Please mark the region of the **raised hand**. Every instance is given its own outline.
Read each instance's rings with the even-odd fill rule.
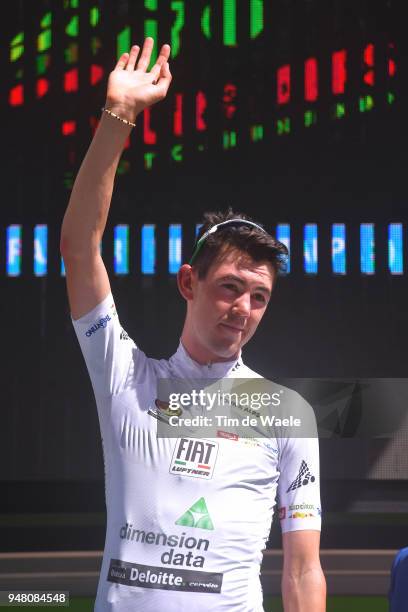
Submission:
[[[162,46],[160,53],[155,64],[150,71],[146,72],[150,60],[154,42],[149,36],[145,41],[139,58],[140,47],[136,45],[131,48],[130,53],[124,53],[119,59],[114,69],[109,75],[107,91],[106,107],[129,121],[134,122],[137,115],[145,108],[165,98],[172,78],[169,67],[168,60],[170,52],[170,46],[166,44]]]

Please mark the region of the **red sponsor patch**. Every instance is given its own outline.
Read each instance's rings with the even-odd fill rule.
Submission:
[[[282,520],[286,518],[286,507],[283,507],[279,508],[279,520]]]
[[[232,433],[223,431],[224,430],[217,430],[217,437],[223,438],[235,441],[238,441],[239,437],[237,434]]]

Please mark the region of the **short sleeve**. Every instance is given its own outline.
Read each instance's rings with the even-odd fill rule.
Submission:
[[[309,438],[299,438],[293,437],[281,441],[279,464],[278,496],[279,500],[279,516],[282,532],[310,529],[321,531],[321,512],[319,466],[319,445],[317,437]]]
[[[320,478],[319,455],[319,440],[317,436],[317,430],[315,430],[316,436],[305,438],[295,437],[280,439],[278,492],[279,504],[279,516],[282,532],[309,529],[321,530]],[[315,420],[312,407],[297,394],[297,400],[302,400],[300,404],[309,421],[309,436],[314,427]]]
[[[110,294],[91,311],[77,320],[72,320],[73,326],[81,348],[96,396],[101,395],[116,395],[125,389],[132,374],[137,370],[143,368],[146,357],[136,346],[122,327],[119,320],[112,294]]]

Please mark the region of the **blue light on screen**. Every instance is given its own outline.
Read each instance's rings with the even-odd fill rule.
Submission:
[[[287,247],[289,254],[286,259],[286,270],[282,273],[290,273],[290,225],[285,223],[280,223],[282,224],[277,224],[276,232],[276,236],[277,240],[283,243]]]
[[[47,273],[47,249],[48,229],[47,225],[40,224],[42,225],[36,225],[34,229],[34,272],[35,276],[45,276]]]
[[[127,275],[129,272],[129,226],[121,224],[114,227],[114,273],[118,275]]]
[[[182,228],[180,224],[170,224],[169,227],[169,234],[168,257],[168,270],[170,274],[176,274],[181,266],[182,254]]]
[[[142,226],[142,232],[141,236],[142,238],[142,255],[141,260],[142,274],[146,274],[146,275],[155,273],[156,257],[155,227],[155,225],[151,224],[147,224]]]
[[[8,276],[19,276],[21,273],[22,247],[22,230],[21,225],[14,225],[7,226],[7,236],[6,240],[7,248],[7,253],[6,272]]]
[[[388,227],[388,263],[391,274],[398,275],[403,274],[403,228],[402,223],[391,223]]]
[[[364,223],[360,225],[360,269],[362,274],[371,275],[375,273],[375,248],[374,227],[374,223]]]
[[[304,227],[304,269],[307,274],[317,274],[318,270],[318,243],[317,224],[306,224]]]
[[[341,223],[332,224],[332,270],[334,274],[346,274],[346,231],[345,224]]]

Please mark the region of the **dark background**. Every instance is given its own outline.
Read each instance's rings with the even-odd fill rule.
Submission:
[[[246,364],[268,377],[405,377],[407,324],[407,205],[406,168],[407,104],[404,2],[390,1],[279,0],[264,3],[264,30],[255,41],[248,36],[248,1],[237,2],[237,47],[227,48],[222,42],[222,2],[186,2],[180,53],[170,64],[174,79],[167,100],[152,110],[151,121],[159,136],[155,147],[143,144],[143,121],[139,122],[121,159],[128,164],[117,178],[103,249],[121,322],[142,349],[152,357],[169,357],[177,346],[185,310],[173,277],[167,273],[167,224],[183,223],[183,258],[192,250],[194,226],[205,210],[232,207],[255,217],[272,230],[277,222],[291,223],[291,274],[280,279],[264,321],[244,354]],[[73,180],[92,137],[90,117],[99,118],[107,79],[116,57],[116,35],[125,23],[132,26],[132,43],[143,39],[143,19],[150,15],[142,2],[79,2],[78,10],[57,2],[17,2],[1,25],[2,113],[2,194],[0,277],[1,296],[3,421],[0,431],[0,531],[4,549],[101,547],[103,543],[103,469],[95,403],[85,367],[70,321],[64,279],[59,276],[59,230]],[[406,484],[389,460],[380,478],[355,473],[352,463],[371,466],[381,460],[384,444],[351,445],[339,440],[322,442],[322,498],[329,528],[323,535],[324,546],[397,547],[406,535],[408,496]],[[50,92],[41,100],[35,99],[35,44],[39,19],[47,9],[53,12],[53,42],[49,72]],[[63,89],[65,35],[64,18],[79,13],[79,92],[67,94]],[[8,91],[15,82],[15,67],[8,61],[8,42],[20,29],[25,31],[24,77],[25,103],[17,108],[8,104]],[[344,47],[348,52],[348,82],[343,100],[348,113],[340,120],[333,117],[335,98],[331,92],[331,52]],[[5,276],[5,227],[13,222],[23,224],[23,275],[14,279]],[[97,59],[106,72],[102,81],[92,88],[86,80],[91,59],[87,10],[97,4],[102,12],[97,32],[102,44]],[[130,227],[130,276],[114,277],[112,265],[113,225],[126,222]],[[157,224],[158,267],[153,278],[140,275],[140,228],[143,223]],[[392,277],[387,268],[387,224],[393,222],[404,223],[404,275]],[[34,278],[32,271],[32,227],[39,222],[49,224],[48,277]],[[333,222],[347,223],[347,274],[342,277],[331,274],[330,227]],[[361,276],[359,258],[359,223],[376,223],[376,274]],[[319,226],[319,273],[310,277],[303,272],[303,224],[314,221]],[[303,99],[303,61],[312,54],[319,60],[319,100],[310,106]],[[292,101],[283,109],[276,104],[276,67],[289,62],[292,69]],[[372,89],[363,83],[362,49],[371,41],[376,46],[376,79]],[[198,88],[207,91],[207,132],[199,135],[194,128],[194,99]],[[177,140],[171,131],[174,93],[184,92],[184,136]],[[169,2],[161,2],[153,17],[158,18],[160,42],[169,41],[173,17]],[[226,81],[238,85],[237,112],[228,122],[221,101]],[[211,5],[212,40],[205,39],[200,29],[200,15],[206,3]],[[387,43],[394,42],[397,71],[392,83],[386,78]],[[255,122],[264,125],[264,141],[250,143],[248,126]],[[291,134],[277,136],[275,122],[282,116],[291,117]],[[237,147],[223,151],[223,130],[237,131]],[[61,136],[61,122],[77,119],[77,134],[68,138]],[[312,105],[317,113],[317,124],[305,129],[302,114]],[[375,108],[365,113],[359,112],[359,96],[372,94]],[[169,151],[176,142],[183,145],[183,162],[172,161]],[[144,169],[143,154],[150,149],[158,153],[151,170]],[[21,513],[33,516],[31,526],[17,520]],[[400,441],[392,453],[396,458],[407,449]],[[395,103],[387,105],[386,94],[392,87]],[[50,528],[49,515],[61,516]],[[339,479],[338,462],[345,462]]]

